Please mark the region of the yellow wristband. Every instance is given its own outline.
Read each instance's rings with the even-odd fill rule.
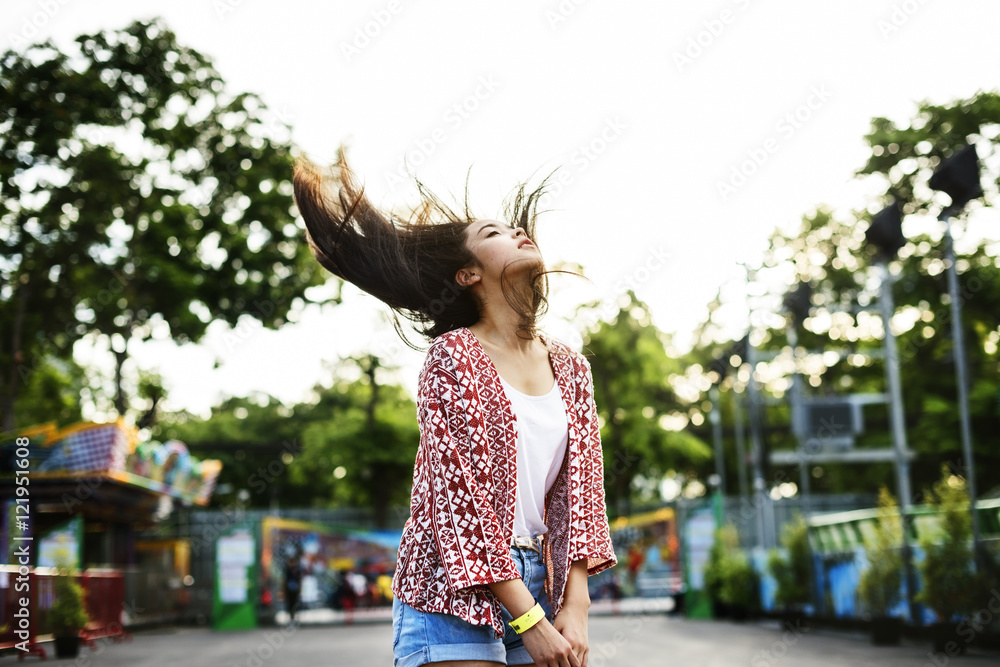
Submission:
[[[545,617],[545,613],[539,602],[537,602],[534,606],[522,615],[516,619],[511,620],[509,624],[514,629],[517,634],[521,634],[532,627]]]

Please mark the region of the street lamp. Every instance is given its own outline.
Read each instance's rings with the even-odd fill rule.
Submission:
[[[976,510],[977,497],[968,400],[968,384],[961,318],[961,304],[959,299],[957,273],[950,219],[961,211],[967,203],[984,194],[980,183],[979,166],[975,145],[970,144],[954,154],[935,171],[929,182],[930,188],[944,192],[950,196],[952,203],[939,214],[939,219],[945,223],[945,252],[947,267],[947,275],[952,317],[952,333],[960,415],[960,426],[964,458],[967,471],[966,477],[970,503],[973,532],[973,541],[977,564],[980,558],[980,530],[978,514]]]
[[[897,486],[903,523],[903,556],[907,581],[907,595],[912,621],[917,622],[918,616],[913,595],[915,581],[909,544],[909,529],[912,498],[909,471],[909,454],[907,446],[898,353],[895,337],[891,329],[891,320],[895,310],[892,292],[892,277],[888,268],[888,263],[904,245],[906,241],[902,233],[902,216],[898,202],[894,202],[875,215],[866,233],[866,241],[877,249],[876,262],[880,271],[880,295],[878,300],[884,325],[884,342],[885,364],[890,397],[890,414],[896,462]]]

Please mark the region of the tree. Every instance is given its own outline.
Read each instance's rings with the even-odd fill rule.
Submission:
[[[799,362],[807,397],[887,391],[882,353],[883,323],[876,310],[879,282],[873,268],[873,249],[866,245],[864,233],[873,212],[888,204],[892,195],[905,202],[907,241],[889,267],[894,276],[893,295],[897,310],[892,322],[899,349],[908,445],[918,454],[911,468],[914,489],[931,484],[943,460],[959,475],[966,475],[961,449],[949,305],[942,242],[943,227],[928,216],[942,207],[926,184],[941,159],[970,141],[976,142],[982,156],[1000,149],[1000,94],[983,93],[940,106],[922,102],[908,124],[876,117],[866,138],[872,154],[857,176],[885,186],[887,197],[858,212],[822,205],[804,215],[798,227],[774,231],[753,289],[767,293],[757,303],[768,324],[758,332],[764,389],[775,398],[787,396],[793,359],[786,334],[788,316],[781,303],[803,281],[813,286],[808,314],[798,332]],[[1000,416],[1000,375],[996,373],[1000,331],[1000,248],[990,239],[959,238],[956,253],[970,381],[970,406],[979,488],[989,489],[1000,485],[1000,453],[991,444]],[[863,492],[885,483],[892,475],[891,463],[868,465],[817,465],[812,490],[820,492]],[[892,446],[887,406],[865,406],[865,432],[855,442],[858,448],[887,448]],[[774,449],[795,447],[787,401],[767,407],[766,445]],[[704,361],[715,359],[729,343],[721,334],[721,323],[712,320],[724,304],[718,298],[699,334],[699,353]],[[982,160],[986,204],[993,203],[1000,174],[993,160]]]
[[[309,505],[320,489],[302,489],[293,483],[289,470],[302,450],[301,431],[308,422],[309,405],[285,406],[278,400],[265,394],[254,394],[247,397],[232,397],[213,407],[208,418],[203,419],[184,413],[166,414],[153,430],[153,436],[160,441],[177,439],[185,443],[191,453],[202,459],[216,459],[223,463],[212,499],[212,505],[221,506],[237,503],[251,507],[266,507],[275,501],[287,506]],[[249,495],[240,498],[241,491]]]
[[[115,357],[115,409],[124,416],[129,406],[124,385],[130,343],[168,336],[180,342],[199,339],[214,318],[236,326],[242,317],[253,317],[269,327],[278,327],[301,308],[306,288],[326,280],[301,239],[302,225],[295,220],[290,177],[293,157],[287,138],[289,129],[253,93],[230,94],[208,57],[180,44],[159,19],[77,38],[73,49],[64,53],[48,41],[0,56],[0,249],[7,260],[0,267],[0,323],[2,327],[3,423],[8,430],[14,426],[13,406],[25,376],[48,354],[69,357],[72,343],[89,333],[106,338]]]
[[[684,377],[683,361],[668,358],[661,335],[651,322],[647,307],[630,291],[625,304],[611,322],[602,322],[584,339],[584,353],[589,357],[595,384],[595,399],[602,426],[601,433],[604,452],[605,483],[609,507],[614,507],[620,517],[630,512],[632,483],[638,474],[657,480],[670,469],[704,462],[711,458],[711,450],[704,442],[685,430],[690,408],[679,399],[670,382]]]
[[[354,382],[341,381],[334,388],[346,401],[329,419],[315,421],[303,430],[304,449],[300,463],[292,470],[293,480],[312,489],[333,481],[331,492],[325,499],[342,504],[372,507],[376,526],[387,526],[391,519],[405,519],[409,506],[414,462],[419,440],[419,431],[416,419],[416,406],[400,386],[379,384],[377,375],[382,362],[372,354],[352,361],[352,365],[360,371],[360,378]],[[392,508],[396,508],[396,516],[391,515]]]
[[[18,413],[23,426],[29,426],[55,421],[57,425],[64,425],[80,421],[82,417],[80,401],[82,392],[87,390],[85,370],[72,360],[53,356],[45,356],[25,378],[25,384],[20,393],[18,405]]]

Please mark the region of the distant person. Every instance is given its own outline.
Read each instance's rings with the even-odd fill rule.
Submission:
[[[606,512],[601,443],[590,366],[582,355],[538,330],[536,321],[546,306],[548,272],[534,237],[535,218],[547,182],[531,192],[522,183],[507,203],[503,221],[473,215],[467,204],[457,213],[417,182],[422,203],[408,221],[399,220],[370,203],[342,151],[330,177],[304,158],[295,165],[295,196],[315,258],[329,271],[385,302],[395,313],[411,320],[431,343],[418,382],[418,418],[420,435],[408,521],[404,525],[393,584],[394,653],[397,661],[423,655],[426,665],[446,661],[483,661],[498,664],[539,664],[578,667],[588,661],[588,577],[616,564]]]
[[[289,623],[294,622],[299,605],[303,573],[300,558],[296,553],[287,557],[284,568],[284,592],[286,608],[289,615]]]

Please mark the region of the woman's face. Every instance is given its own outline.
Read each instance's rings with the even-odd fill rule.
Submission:
[[[466,231],[466,245],[479,262],[484,278],[491,277],[498,279],[505,267],[509,266],[508,275],[542,263],[542,258],[538,249],[527,236],[521,227],[513,227],[495,220],[483,219],[471,223]]]

